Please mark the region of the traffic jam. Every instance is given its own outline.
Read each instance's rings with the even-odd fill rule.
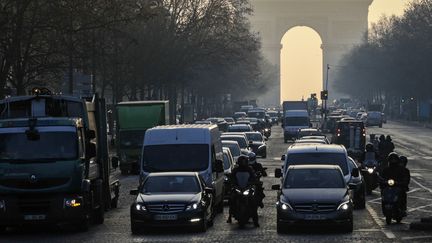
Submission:
[[[357,212],[365,210],[372,196],[378,196],[379,211],[374,210],[373,218],[382,218],[387,225],[400,225],[407,215],[407,195],[410,185],[410,172],[407,168],[408,158],[395,152],[395,146],[390,135],[367,133],[368,128],[387,126],[379,105],[345,109],[333,107],[326,120],[306,101],[284,101],[281,108],[262,108],[244,105],[230,117],[211,117],[188,124],[172,124],[169,115],[169,101],[143,101],[118,103],[115,107],[115,117],[108,111],[104,100],[96,95],[88,99],[52,94],[48,89],[34,88],[32,95],[12,97],[0,101],[1,112],[0,129],[1,142],[0,185],[0,224],[2,233],[12,236],[24,228],[49,225],[79,232],[88,232],[118,211],[121,204],[128,211],[129,234],[133,236],[153,234],[162,228],[165,234],[180,227],[191,233],[203,233],[219,226],[230,225],[232,230],[258,229],[271,220],[274,234],[285,235],[298,228],[331,227],[339,234],[353,234]],[[283,153],[278,158],[271,146],[281,146]],[[264,210],[269,210],[274,216],[262,222]]]

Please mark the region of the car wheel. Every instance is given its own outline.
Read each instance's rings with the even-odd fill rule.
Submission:
[[[207,219],[206,221],[207,216],[205,213],[202,219],[204,220],[201,220],[199,225],[198,228],[198,232],[202,232],[203,233],[207,231],[208,223]]]
[[[352,233],[353,231],[353,221],[351,218],[351,220],[348,224],[344,225],[344,232],[348,233]]]
[[[132,222],[131,223],[131,231],[133,235],[135,235],[143,233],[142,229],[139,224]]]
[[[362,187],[358,193],[357,194],[354,205],[356,209],[364,209],[366,206],[366,200],[365,191],[365,187],[363,184]]]
[[[223,201],[222,199],[221,202],[217,205],[216,206],[216,212],[222,214],[224,210],[224,206]]]
[[[278,220],[277,223],[277,233],[279,234],[283,234],[287,232],[285,225]]]

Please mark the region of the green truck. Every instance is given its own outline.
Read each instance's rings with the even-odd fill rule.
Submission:
[[[118,168],[118,161],[116,157],[109,158],[106,129],[106,113],[104,100],[96,96],[88,101],[74,97],[51,95],[42,95],[38,94],[30,96],[13,97],[0,101],[0,231],[12,226],[46,223],[64,225],[73,225],[82,230],[87,230],[91,223],[103,223],[105,210],[117,207],[120,185]]]
[[[117,123],[116,122],[117,135],[116,142],[117,154],[120,159],[120,169],[122,174],[137,173],[139,172],[139,163],[138,163],[143,144],[144,136],[146,130],[159,125],[168,125],[170,121],[169,116],[169,101],[137,101],[135,102],[121,102],[116,105]]]

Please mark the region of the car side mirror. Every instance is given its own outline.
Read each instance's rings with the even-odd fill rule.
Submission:
[[[284,153],[281,157],[281,161],[285,161],[286,159],[286,155]]]
[[[282,176],[282,170],[280,168],[276,168],[278,169],[275,169],[275,177],[277,178],[281,178]]]
[[[353,190],[354,190],[358,187],[357,186],[356,184],[351,183],[349,184],[348,185],[348,189]]]
[[[92,140],[90,139],[95,139],[96,137],[96,132],[93,130],[88,130],[87,134],[88,138],[88,139]]]
[[[271,189],[274,190],[280,190],[281,188],[282,187],[278,184],[276,185],[272,185]]]
[[[138,195],[139,191],[138,189],[133,189],[135,190],[130,190],[130,195]]]
[[[206,192],[204,193],[211,194],[214,192],[213,188],[206,187],[204,190]]]
[[[95,157],[96,157],[96,145],[93,143],[89,143],[86,149],[86,158],[89,159]]]
[[[114,156],[111,158],[112,168],[117,169],[119,165],[119,161],[118,157]]]
[[[215,162],[215,172],[219,173],[223,173],[224,171],[223,162],[222,160],[218,160],[218,158]]]
[[[358,168],[357,168],[353,168],[351,174],[353,177],[359,177],[359,173],[360,175],[359,170]]]

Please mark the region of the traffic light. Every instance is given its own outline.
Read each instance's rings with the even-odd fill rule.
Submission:
[[[328,90],[324,90],[322,91],[321,92],[321,100],[328,100]]]

